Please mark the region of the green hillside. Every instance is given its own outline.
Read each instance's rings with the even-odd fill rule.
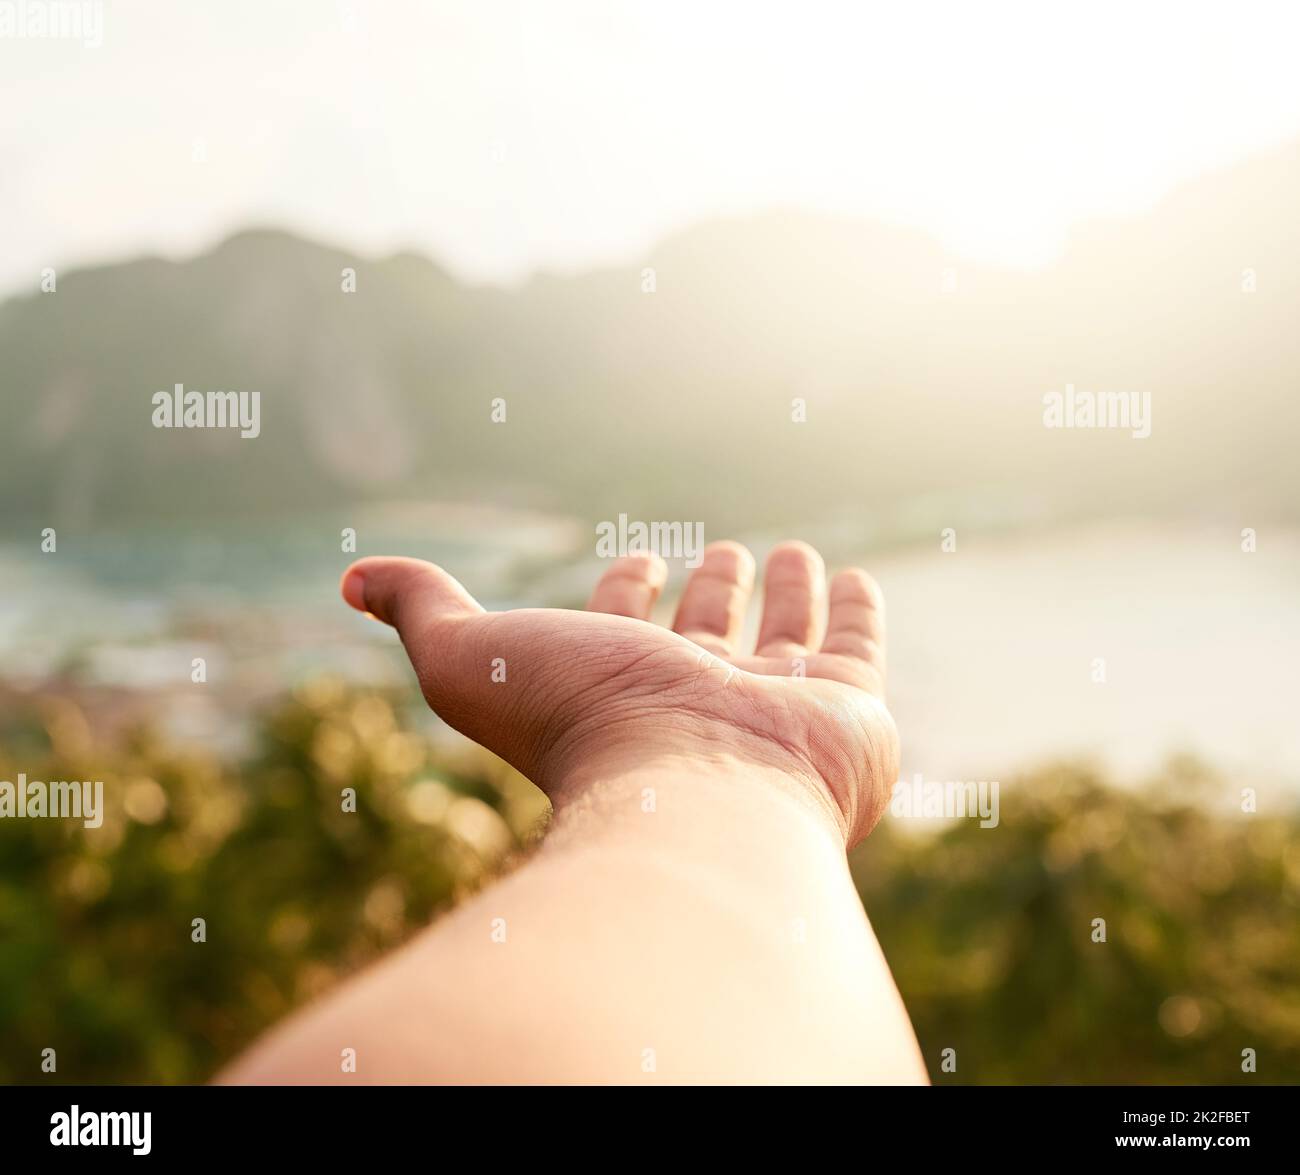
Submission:
[[[7,527],[175,521],[214,515],[260,519],[305,508],[414,495],[562,508],[584,517],[688,517],[723,526],[757,517],[773,525],[809,516],[861,515],[866,501],[882,519],[936,501],[954,523],[1126,510],[1294,509],[1300,299],[1300,155],[1293,146],[1182,188],[1143,218],[1086,225],[1055,267],[1030,273],[966,265],[917,232],[794,212],[699,226],[665,242],[640,264],[570,277],[539,276],[518,289],[466,288],[425,258],[404,254],[374,261],[276,231],[242,232],[206,254],[180,263],[151,258],[59,275],[57,292],[21,294],[0,306],[0,484]],[[1153,436],[1044,430],[1041,396],[1068,383],[1093,391],[1150,391]],[[262,436],[152,428],[151,395],[179,382],[192,389],[260,392]],[[807,401],[807,423],[791,422],[793,398]],[[342,269],[357,269],[357,292],[342,292]],[[492,422],[493,398],[505,398],[507,422]],[[1241,292],[1245,269],[1256,271],[1257,292]],[[654,269],[655,292],[642,292],[644,267]]]

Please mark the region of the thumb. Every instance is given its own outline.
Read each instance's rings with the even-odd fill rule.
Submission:
[[[481,685],[473,667],[473,643],[465,640],[471,627],[463,623],[488,614],[454,577],[431,563],[404,557],[375,557],[359,560],[346,570],[340,584],[343,597],[350,605],[396,628],[428,703],[443,720],[470,737],[489,746],[475,726],[483,701]]]
[[[433,564],[415,559],[400,557],[371,557],[354,562],[342,576],[340,590],[346,602],[359,611],[367,612],[397,629],[404,641],[426,628],[445,620],[483,614],[483,608],[454,577]]]

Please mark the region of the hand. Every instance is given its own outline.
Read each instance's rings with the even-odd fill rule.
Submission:
[[[684,590],[671,632],[647,619],[666,581],[667,567],[658,556],[627,556],[613,563],[596,585],[587,612],[545,608],[487,613],[454,578],[432,564],[404,558],[366,558],[355,563],[342,578],[346,602],[397,628],[430,705],[450,725],[511,763],[561,804],[606,778],[649,764],[715,763],[769,778],[776,772],[829,811],[848,845],[862,839],[881,817],[897,776],[898,738],[884,701],[884,604],[877,585],[861,570],[840,571],[830,583],[828,622],[823,620],[826,574],[819,554],[804,543],[778,545],[766,561],[764,611],[754,655],[741,654],[738,641],[756,570],[753,556],[739,543],[711,543]]]

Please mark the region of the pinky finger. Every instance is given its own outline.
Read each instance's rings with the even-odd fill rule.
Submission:
[[[829,593],[829,612],[827,632],[821,648],[821,653],[848,657],[863,661],[874,668],[883,683],[885,668],[885,624],[883,595],[874,580],[864,571],[855,568],[839,572],[831,582]]]

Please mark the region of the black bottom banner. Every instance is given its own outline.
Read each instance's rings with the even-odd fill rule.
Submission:
[[[0,1153],[9,1172],[37,1170],[35,1163],[61,1158],[96,1164],[109,1156],[167,1164],[265,1158],[329,1162],[395,1160],[422,1155],[429,1164],[469,1147],[498,1162],[508,1150],[566,1148],[596,1139],[604,1151],[619,1137],[644,1160],[658,1150],[666,1161],[690,1153],[732,1154],[813,1146],[820,1155],[829,1143],[865,1153],[884,1144],[891,1159],[905,1153],[928,1163],[940,1158],[1101,1158],[1127,1152],[1185,1152],[1249,1166],[1250,1157],[1274,1162],[1293,1151],[1298,1096],[1295,1087],[1152,1087],[751,1089],[722,1091],[657,1088],[633,1092],[617,1088],[293,1087],[267,1088],[22,1086],[0,1090]]]

